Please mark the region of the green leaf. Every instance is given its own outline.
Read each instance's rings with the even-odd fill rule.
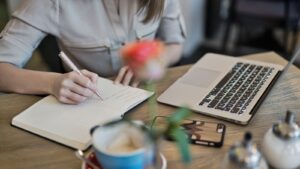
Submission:
[[[182,121],[188,117],[191,113],[191,112],[188,108],[184,107],[182,107],[176,111],[169,117],[166,120],[167,125],[163,132],[161,133],[164,137],[169,138],[175,141],[176,141],[177,146],[181,155],[182,159],[186,164],[190,162],[191,160],[191,158],[189,148],[189,141],[187,136],[180,125],[181,125]],[[154,123],[152,123],[152,129],[154,129]],[[154,131],[156,130],[151,130]]]
[[[189,142],[188,138],[186,134],[182,129],[178,128],[177,128],[173,130],[172,130],[171,134],[172,140],[173,138],[176,142],[178,147],[181,154],[182,159],[185,164],[187,164],[191,162],[191,159],[189,147]]]
[[[168,118],[168,122],[172,124],[173,125],[180,125],[181,121],[187,118],[191,113],[191,111],[186,107],[182,107],[177,110]]]

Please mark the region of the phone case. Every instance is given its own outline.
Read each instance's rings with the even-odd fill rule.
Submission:
[[[226,128],[225,124],[221,123],[210,122],[191,120],[187,119],[187,120],[182,121],[181,127],[185,130],[187,136],[192,144],[202,145],[214,147],[221,147],[223,144]],[[167,117],[163,116],[156,116],[152,124],[152,127],[154,127],[157,129],[163,129],[167,123],[166,121]],[[166,139],[173,140],[169,138],[168,138]]]

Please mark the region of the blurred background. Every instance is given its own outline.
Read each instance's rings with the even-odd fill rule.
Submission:
[[[180,65],[193,63],[203,56],[206,52],[212,52],[236,56],[268,51],[274,51],[287,59],[291,57],[295,50],[300,47],[300,36],[299,32],[300,24],[300,0],[185,0],[180,2],[185,19],[187,28],[187,40],[185,44],[182,60],[176,65]],[[42,43],[26,67],[32,69],[57,71],[58,72],[62,71],[58,58],[54,58],[58,50],[55,42],[55,38],[51,37],[47,37]],[[21,0],[2,0],[0,3],[0,29],[2,30],[9,18],[9,16],[15,9]],[[300,67],[300,57],[296,64]]]

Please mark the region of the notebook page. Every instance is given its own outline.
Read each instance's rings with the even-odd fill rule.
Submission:
[[[77,144],[88,144],[90,140],[90,136],[89,131],[92,127],[99,124],[103,124],[109,121],[113,120],[120,119],[121,112],[116,109],[103,106],[101,102],[95,104],[94,100],[89,100],[79,105],[68,105],[59,103],[53,96],[48,96],[39,102],[23,112],[15,118],[13,120],[13,124],[15,123],[18,127],[24,128],[35,133],[73,147]]]
[[[97,85],[97,87],[103,100],[108,107],[114,106],[124,110],[125,111],[127,111],[135,106],[139,103],[141,102],[152,95],[153,95],[153,92],[146,91],[138,88],[134,88],[129,86],[125,86],[120,84],[115,84],[111,81],[103,78],[99,78]],[[113,91],[111,92],[108,91]]]
[[[131,108],[149,97],[151,93],[144,90],[120,85],[114,85],[112,81],[101,78],[98,81],[98,86],[100,90],[100,94],[105,99],[101,101],[98,97],[94,96],[79,105],[69,105],[60,103],[52,96],[46,97],[24,111],[13,119],[12,124],[19,127],[45,137],[72,147],[83,149],[87,147],[90,143],[91,136],[90,135],[90,129],[96,125],[103,124],[116,119],[120,119],[130,106]]]

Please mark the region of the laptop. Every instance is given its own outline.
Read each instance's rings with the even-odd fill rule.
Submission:
[[[165,91],[158,97],[158,102],[174,106],[188,106],[193,110],[199,113],[215,117],[235,123],[243,125],[247,125],[255,114],[259,106],[270,90],[281,78],[294,61],[300,54],[300,48],[286,66],[251,60],[210,53],[206,54],[199,60],[182,76],[178,79]]]

